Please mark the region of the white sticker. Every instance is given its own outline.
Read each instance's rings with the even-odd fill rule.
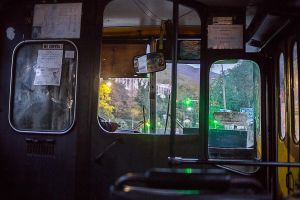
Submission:
[[[62,66],[63,50],[38,50],[37,67],[38,68],[61,68]]]
[[[37,68],[35,71],[36,75],[35,73],[34,85],[51,85],[58,86],[60,85],[61,75],[61,69],[59,68]]]
[[[75,56],[75,51],[65,51],[65,58],[69,58],[73,59]]]
[[[145,55],[138,58],[138,67],[139,73],[147,73],[147,56]]]
[[[6,30],[6,35],[9,40],[13,40],[15,37],[15,29],[12,27],[8,27]]]
[[[63,49],[63,44],[43,44],[43,49]]]

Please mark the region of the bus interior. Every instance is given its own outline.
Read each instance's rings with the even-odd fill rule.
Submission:
[[[1,0],[0,5],[0,153],[0,183],[1,199],[60,200],[142,200],[246,199],[261,200],[300,199],[300,143],[299,92],[300,0],[279,1],[261,0],[56,0]]]

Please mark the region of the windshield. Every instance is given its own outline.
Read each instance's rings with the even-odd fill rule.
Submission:
[[[98,116],[104,120],[110,122],[114,122],[119,125],[116,131],[119,130],[134,130],[139,133],[156,134],[170,134],[170,105],[171,83],[171,77],[172,65],[168,62],[166,69],[163,71],[156,73],[155,96],[156,102],[156,125],[155,132],[151,132],[153,124],[150,119],[150,78],[117,78],[101,79],[99,87]],[[180,63],[177,67],[178,68],[177,87],[178,92],[176,101],[177,103],[177,114],[176,112],[177,123],[176,134],[191,134],[196,133],[199,127],[199,94],[200,90],[199,86],[200,78],[200,64],[184,64]]]

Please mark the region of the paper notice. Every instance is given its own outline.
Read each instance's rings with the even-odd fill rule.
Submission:
[[[37,67],[38,68],[57,68],[61,69],[62,66],[63,50],[38,50]]]
[[[36,75],[35,73],[34,85],[51,85],[58,86],[60,85],[61,73],[61,69],[59,68],[37,68],[35,71]]]
[[[82,9],[82,3],[61,3],[57,4],[35,4],[34,11],[32,35],[33,38],[80,38],[81,21]]]
[[[139,73],[147,73],[147,56],[141,56],[143,57],[139,57],[138,60],[138,67]]]
[[[243,49],[243,25],[209,25],[208,28],[208,48],[213,49]]]

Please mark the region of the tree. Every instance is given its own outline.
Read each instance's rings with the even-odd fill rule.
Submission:
[[[240,61],[232,67],[226,70],[224,75],[219,74],[215,77],[210,79],[209,98],[210,105],[209,119],[210,125],[213,125],[213,113],[224,109],[223,92],[222,88],[225,83],[225,93],[226,102],[226,109],[233,111],[240,112],[240,108],[254,108],[254,110],[259,110],[258,106],[256,105],[259,101],[259,87],[260,83],[259,74],[259,70],[256,64],[250,61],[244,60]],[[225,82],[223,83],[223,77]]]
[[[111,87],[109,87],[105,82],[101,82],[103,83],[100,83],[99,90],[98,110],[98,115],[105,118],[112,118],[113,116],[112,111],[113,113],[114,107],[110,104],[111,102],[111,97],[110,95],[112,91]]]

